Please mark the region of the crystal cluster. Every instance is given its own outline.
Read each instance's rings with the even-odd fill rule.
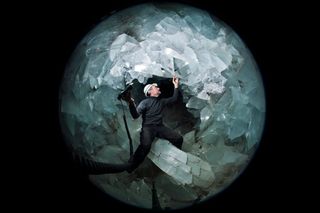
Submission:
[[[175,208],[186,206],[215,194],[230,184],[245,167],[259,144],[263,129],[265,110],[265,103],[263,86],[258,69],[249,51],[238,36],[229,27],[206,12],[189,6],[177,4],[144,4],[117,13],[109,17],[94,28],[79,44],[68,64],[61,88],[61,124],[66,140],[73,150],[101,162],[126,162],[129,157],[129,146],[123,118],[121,102],[116,98],[128,83],[135,82],[136,101],[141,100],[143,96],[142,90],[144,83],[153,78],[171,78],[174,73],[180,78],[180,87],[183,97],[182,104],[166,109],[164,117],[165,124],[182,134],[184,138],[183,150],[179,150],[167,142],[160,140],[155,141],[148,157],[151,161],[146,160],[133,174],[126,173],[91,176],[91,180],[98,186],[109,194],[130,204],[151,209],[151,180],[155,180],[161,206]],[[124,109],[135,149],[138,145],[140,140],[141,118],[132,121],[127,105]],[[145,172],[156,165],[163,172],[151,177]],[[192,126],[186,126],[192,119]]]

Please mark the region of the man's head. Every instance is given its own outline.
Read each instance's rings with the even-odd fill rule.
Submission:
[[[151,83],[153,84],[147,84],[144,88],[144,92],[145,96],[158,97],[161,93],[160,89],[156,83]]]

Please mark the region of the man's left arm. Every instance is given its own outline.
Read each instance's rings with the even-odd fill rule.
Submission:
[[[174,85],[174,91],[173,96],[169,98],[163,99],[164,104],[166,104],[171,103],[176,101],[178,97],[178,91],[179,83],[179,79],[175,76],[173,76],[172,82]]]

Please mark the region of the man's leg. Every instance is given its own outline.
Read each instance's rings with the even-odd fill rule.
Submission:
[[[126,170],[130,173],[138,167],[143,161],[149,152],[151,148],[151,145],[155,137],[154,130],[150,127],[144,127],[141,129],[140,138],[140,144],[135,152],[129,160],[130,168]]]
[[[157,130],[157,134],[156,137],[162,138],[167,140],[175,146],[180,149],[181,149],[183,141],[183,137],[181,135],[169,128],[164,126],[159,126]]]

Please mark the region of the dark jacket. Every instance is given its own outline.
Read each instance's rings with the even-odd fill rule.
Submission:
[[[135,104],[132,102],[129,103],[129,107],[131,115],[135,119],[142,115],[142,120],[143,120],[142,124],[143,126],[156,125],[162,125],[162,112],[165,106],[168,104],[176,101],[178,97],[178,88],[175,88],[174,91],[173,96],[169,98],[164,98],[160,99],[159,97],[147,97],[146,99],[142,100],[138,106],[139,107],[135,107]]]

